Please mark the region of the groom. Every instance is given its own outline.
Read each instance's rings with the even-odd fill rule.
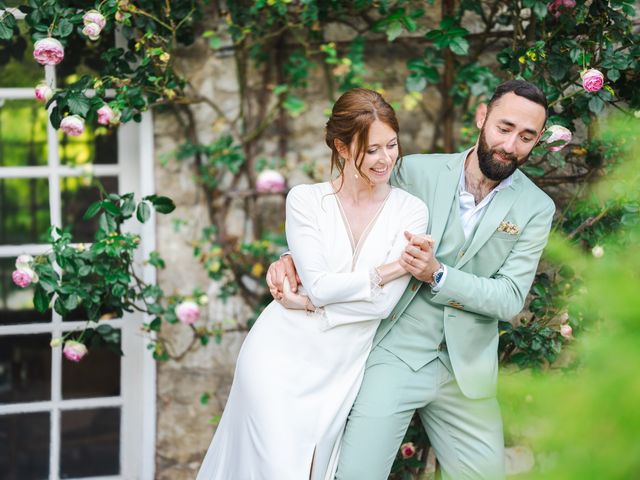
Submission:
[[[504,479],[504,451],[501,415],[495,394],[498,365],[498,320],[509,320],[521,310],[533,280],[542,251],[547,241],[555,206],[550,198],[516,168],[523,164],[542,135],[547,115],[547,100],[537,87],[525,81],[511,80],[498,86],[488,105],[481,105],[475,114],[480,134],[473,148],[458,154],[413,155],[403,158],[401,172],[391,181],[427,202],[430,214],[428,228],[435,245],[435,252],[424,236],[408,236],[408,243],[400,263],[413,276],[407,289],[389,317],[383,320],[377,332],[367,364],[362,385],[347,422],[336,480],[386,480],[412,415],[417,410],[441,465],[444,479]],[[270,267],[268,282],[272,292],[279,292],[284,274],[295,280],[294,264],[289,255]]]

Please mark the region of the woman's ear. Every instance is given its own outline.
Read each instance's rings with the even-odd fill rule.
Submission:
[[[350,155],[349,149],[347,145],[339,139],[335,138],[337,139],[334,139],[334,146],[342,158],[347,159],[351,156]]]

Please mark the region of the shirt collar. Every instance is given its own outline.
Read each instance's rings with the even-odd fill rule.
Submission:
[[[492,191],[489,195],[490,195],[494,192],[496,192],[509,186],[513,183],[513,178],[514,174],[512,173],[510,176],[502,180]],[[463,166],[459,180],[458,188],[460,193],[466,192],[465,171],[464,166]]]

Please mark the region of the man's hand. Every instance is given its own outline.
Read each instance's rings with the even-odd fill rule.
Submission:
[[[400,266],[403,268],[417,279],[430,284],[433,280],[433,273],[438,269],[440,265],[435,256],[433,240],[430,235],[420,234],[422,235],[414,235],[409,232],[405,232],[405,236],[409,242],[406,247],[399,260]]]
[[[274,299],[279,301],[283,299],[284,291],[284,279],[287,278],[291,287],[291,291],[296,294],[298,286],[301,282],[297,272],[291,255],[283,255],[279,260],[271,264],[267,272],[266,279],[270,292]]]

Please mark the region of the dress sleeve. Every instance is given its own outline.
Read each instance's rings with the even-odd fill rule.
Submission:
[[[358,271],[342,273],[330,273],[327,261],[323,254],[322,236],[319,228],[317,201],[315,197],[316,193],[307,185],[295,186],[289,193],[286,202],[286,235],[288,244],[299,276],[306,293],[316,307],[321,307],[330,303],[371,300],[375,293],[375,287],[372,283],[369,271]]]
[[[328,329],[340,325],[382,319],[387,317],[400,299],[410,280],[411,276],[407,274],[386,284],[380,289],[380,293],[368,301],[353,301],[327,304],[323,307],[321,328]],[[393,243],[387,256],[387,263],[399,258],[407,243],[404,233],[405,230],[415,234],[425,234],[428,223],[428,211],[426,205],[415,197],[415,201],[407,202],[405,209],[398,213],[404,215],[397,232],[395,232]]]

